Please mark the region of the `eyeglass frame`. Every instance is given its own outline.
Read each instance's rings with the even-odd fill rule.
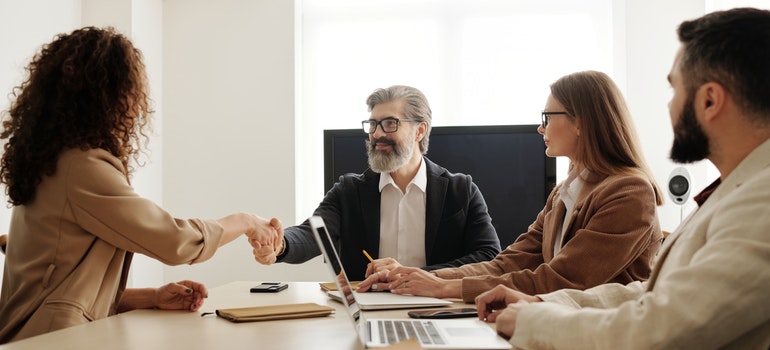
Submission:
[[[394,133],[398,131],[400,123],[403,121],[408,122],[418,122],[417,120],[408,118],[402,118],[388,117],[378,121],[371,119],[362,121],[362,129],[366,134],[371,134],[375,133],[378,125],[385,133]],[[391,131],[386,130],[384,125],[382,123],[388,121],[395,121],[395,129]],[[374,127],[371,126],[374,122]]]
[[[550,121],[550,116],[553,115],[570,115],[568,112],[564,111],[558,111],[552,112],[542,111],[541,114],[541,126],[542,126],[544,130],[548,125]]]

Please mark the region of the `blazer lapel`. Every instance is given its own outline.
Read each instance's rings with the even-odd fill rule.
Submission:
[[[559,224],[566,212],[566,206],[557,194],[554,198],[553,202],[555,205],[551,211],[546,214],[543,224],[542,243],[542,248],[543,258],[545,262],[551,261],[554,257],[554,248],[557,243],[555,239],[557,235],[557,231],[561,228]]]
[[[375,257],[379,256],[380,205],[381,201],[381,197],[379,189],[379,174],[367,169],[364,180],[359,185],[359,204],[361,207],[361,211],[363,218],[365,241],[364,243],[368,252],[369,252]]]
[[[681,235],[675,231],[674,233],[670,234],[668,238],[665,239],[664,245],[659,252],[653,264],[651,273],[646,286],[646,291],[648,292],[652,291],[654,287],[659,274],[663,264],[668,255],[671,250],[671,248],[675,242]]]
[[[443,214],[443,207],[448,185],[448,180],[440,176],[439,171],[442,169],[423,156],[423,160],[426,162],[427,174],[425,224],[425,248],[426,262],[431,261],[431,254],[436,239],[438,235],[438,230]]]

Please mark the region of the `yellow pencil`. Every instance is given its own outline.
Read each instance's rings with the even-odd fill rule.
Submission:
[[[366,250],[362,250],[363,254],[368,258],[370,262],[373,262],[373,258],[370,256]]]

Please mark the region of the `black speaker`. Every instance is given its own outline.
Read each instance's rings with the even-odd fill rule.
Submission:
[[[688,171],[683,167],[676,167],[671,173],[668,180],[668,186],[667,186],[669,195],[673,202],[677,204],[682,205],[686,202],[689,197],[691,185],[690,184],[690,177]]]

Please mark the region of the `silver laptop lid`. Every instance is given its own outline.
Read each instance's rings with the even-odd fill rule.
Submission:
[[[356,323],[360,315],[360,308],[356,300],[348,278],[343,268],[338,254],[335,249],[330,236],[323,220],[320,216],[313,216],[308,219],[317,243],[328,265],[339,291],[343,294],[343,302],[356,327],[359,327]]]

